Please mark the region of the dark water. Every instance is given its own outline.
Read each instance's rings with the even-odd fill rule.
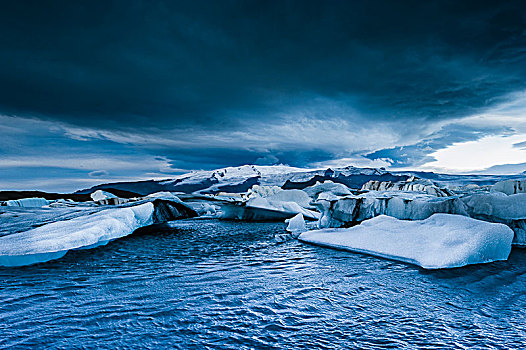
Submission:
[[[311,246],[292,240],[280,243],[273,240],[274,235],[283,232],[284,224],[257,224],[208,221],[180,221],[171,230],[133,235],[93,250],[71,252],[63,259],[50,263],[15,269],[0,269],[0,348],[159,348],[201,349],[378,348],[525,348],[526,342],[526,250],[514,250],[508,262],[431,272],[407,265],[362,255]]]

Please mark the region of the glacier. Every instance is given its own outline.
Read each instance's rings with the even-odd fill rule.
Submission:
[[[334,228],[308,231],[301,234],[298,239],[303,242],[377,256],[417,265],[426,269],[435,269],[461,267],[467,265],[485,263],[502,260],[507,260],[511,250],[511,245],[514,233],[507,225],[496,223],[490,223],[460,215],[444,214],[433,214],[428,219],[410,221],[397,219],[393,217],[381,215],[365,221],[359,225],[349,228]]]

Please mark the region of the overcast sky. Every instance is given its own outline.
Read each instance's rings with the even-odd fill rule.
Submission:
[[[115,180],[166,178],[194,169],[208,169],[245,164],[285,164],[302,167],[355,166],[383,166],[393,169],[422,169],[449,172],[482,171],[515,173],[526,170],[526,4],[522,1],[205,1],[15,1],[1,4],[0,18],[0,189],[37,189],[66,191]]]

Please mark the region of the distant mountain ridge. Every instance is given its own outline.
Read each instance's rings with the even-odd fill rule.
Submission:
[[[413,176],[434,181],[444,185],[449,184],[458,185],[473,183],[481,186],[493,184],[504,179],[511,179],[520,178],[524,175],[454,175],[415,171],[389,171],[383,168],[359,168],[352,166],[339,168],[317,169],[305,169],[279,165],[272,166],[245,165],[237,167],[230,167],[212,170],[193,171],[171,179],[108,183],[77,191],[75,194],[89,194],[96,190],[106,190],[110,189],[133,192],[142,195],[163,191],[206,194],[216,194],[220,192],[237,193],[245,192],[254,185],[277,186],[286,189],[301,189],[313,185],[317,182],[330,181],[343,184],[352,189],[358,189],[369,180],[382,181],[404,181]]]

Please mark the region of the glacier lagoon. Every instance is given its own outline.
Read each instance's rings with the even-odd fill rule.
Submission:
[[[171,222],[169,227],[146,229],[94,249],[71,251],[61,259],[42,264],[13,268],[0,268],[0,348],[97,348],[102,342],[109,348],[134,346],[154,348],[169,347],[178,349],[325,348],[453,348],[471,347],[486,348],[523,348],[526,344],[526,294],[526,250],[513,248],[508,261],[443,270],[425,270],[412,265],[304,244],[293,239],[283,241],[276,238],[286,234],[286,223],[253,223],[195,219]]]

